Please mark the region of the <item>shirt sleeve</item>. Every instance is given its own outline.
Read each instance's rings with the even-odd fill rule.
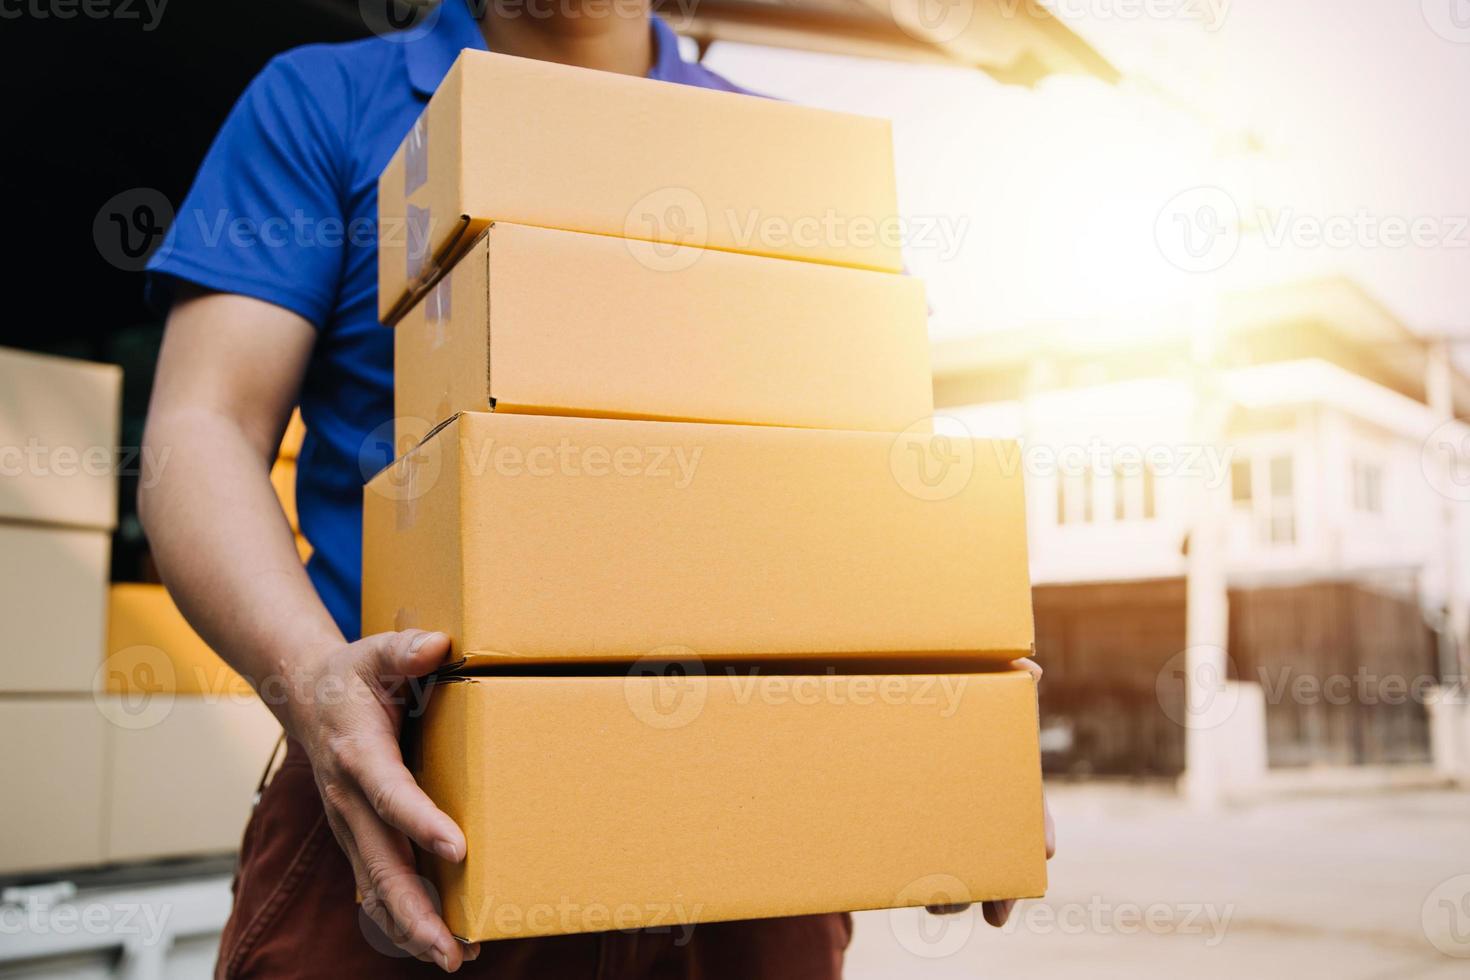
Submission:
[[[346,143],[343,134],[347,112],[341,78],[320,52],[307,48],[276,57],[247,87],[216,137],[160,248],[148,263],[145,288],[150,302],[160,310],[167,308],[175,281],[184,280],[212,290],[249,295],[296,312],[320,328],[329,320],[338,293],[348,236],[345,199]]]

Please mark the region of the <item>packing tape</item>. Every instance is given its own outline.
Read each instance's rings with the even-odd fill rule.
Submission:
[[[420,208],[411,203],[406,203],[406,218],[405,223],[406,245],[405,250],[408,280],[411,286],[418,282],[427,263],[430,246],[430,226],[431,220],[430,207]]]
[[[418,494],[418,478],[420,453],[415,451],[401,458],[393,464],[397,472],[393,475],[396,493],[395,507],[396,529],[400,532],[410,530],[416,522],[416,509]]]
[[[422,113],[405,139],[405,198],[411,195],[428,181],[428,138],[427,113]]]
[[[443,346],[447,339],[451,305],[450,275],[444,275],[425,298],[426,325],[432,326],[433,334],[430,342],[431,350],[436,350]]]

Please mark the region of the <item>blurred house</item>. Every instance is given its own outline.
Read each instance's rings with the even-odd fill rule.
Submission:
[[[1188,311],[1130,323],[1051,323],[935,345],[936,404],[974,434],[1023,439],[1040,658],[1049,670],[1042,694],[1048,766],[1051,771],[1169,776],[1183,770],[1185,729],[1176,721],[1184,684],[1170,675],[1186,645],[1185,580],[1190,533],[1209,494],[1229,495],[1224,542],[1231,675],[1263,687],[1267,752],[1271,767],[1427,762],[1429,741],[1422,689],[1456,668],[1445,622],[1470,596],[1470,526],[1440,481],[1460,477],[1463,459],[1439,460],[1425,437],[1470,405],[1470,380],[1452,369],[1442,347],[1418,337],[1351,282],[1331,279],[1222,298],[1203,329],[1190,325]]]

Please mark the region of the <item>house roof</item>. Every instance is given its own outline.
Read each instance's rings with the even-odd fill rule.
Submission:
[[[1349,369],[1421,400],[1434,338],[1423,337],[1408,327],[1364,288],[1348,278],[1334,277],[1227,294],[1219,302],[1217,338],[1221,349],[1265,361],[1319,355],[1330,344],[1334,360],[1347,360]],[[934,374],[941,383],[1017,371],[1030,363],[1049,359],[1076,360],[1188,347],[1187,309],[1165,309],[1126,322],[1101,319],[1038,322],[1013,329],[936,342],[933,346]],[[1470,414],[1470,376],[1452,368],[1451,385],[1456,415]]]
[[[954,0],[935,18],[932,0],[698,0],[654,0],[654,9],[664,15],[679,32],[697,39],[702,50],[714,41],[728,41],[894,60],[939,63],[978,69],[1006,83],[1029,85],[1054,74],[1088,75],[1113,84],[1121,75],[1106,59],[1035,0]]]

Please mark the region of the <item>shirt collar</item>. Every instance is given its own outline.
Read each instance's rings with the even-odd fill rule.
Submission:
[[[462,49],[488,50],[468,0],[443,0],[432,12],[428,21],[409,31],[414,36],[402,38],[410,83],[420,96],[427,98],[435,91]],[[677,34],[657,16],[651,16],[654,50],[653,63],[647,77],[659,80],[681,82],[691,78],[693,66],[681,59]]]
[[[650,15],[652,27],[654,51],[653,64],[646,77],[658,80],[677,82],[682,82],[691,77],[691,65],[683,60],[680,54],[678,37],[671,27],[656,15]]]
[[[466,0],[442,0],[429,15],[428,22],[416,27],[402,37],[410,83],[419,96],[427,98],[435,91],[462,50],[466,48],[486,50],[484,38]]]

